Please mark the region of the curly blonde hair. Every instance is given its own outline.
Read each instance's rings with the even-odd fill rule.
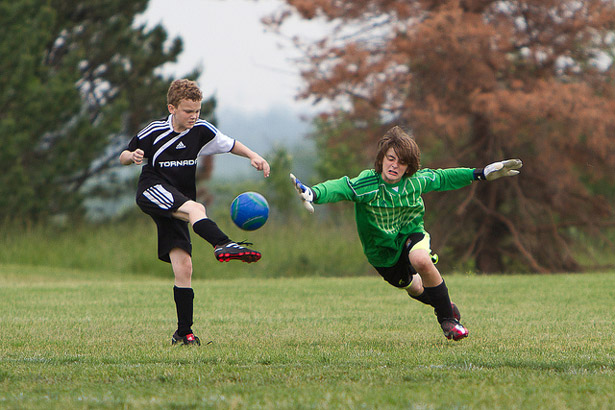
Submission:
[[[172,82],[168,90],[167,97],[167,104],[172,105],[177,108],[182,100],[187,100],[201,102],[203,98],[202,93],[196,82],[186,79],[179,79]]]

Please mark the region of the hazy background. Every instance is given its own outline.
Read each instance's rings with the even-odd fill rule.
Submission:
[[[280,0],[263,0],[256,2],[248,0],[177,0],[171,6],[167,0],[150,0],[148,9],[137,23],[151,25],[162,24],[171,38],[182,37],[184,50],[176,64],[169,64],[163,68],[166,73],[179,77],[196,67],[200,67],[204,70],[198,81],[206,97],[215,96],[217,100],[216,115],[219,129],[226,134],[240,140],[262,155],[266,155],[278,144],[283,145],[293,152],[300,151],[306,155],[313,155],[313,143],[303,137],[311,130],[310,121],[317,108],[307,101],[299,101],[295,98],[303,85],[295,61],[300,55],[285,37],[268,31],[260,20],[283,5]],[[258,176],[244,159],[227,155],[216,157],[213,179],[221,179],[230,176]],[[307,36],[314,27],[296,20],[286,28],[285,34],[292,35],[295,31]],[[161,106],[164,106],[164,96],[161,96]]]

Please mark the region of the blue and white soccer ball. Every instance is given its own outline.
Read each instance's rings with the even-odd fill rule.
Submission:
[[[239,195],[232,201],[230,209],[231,218],[236,225],[243,230],[250,231],[255,230],[263,226],[267,220],[269,215],[269,206],[267,200],[260,194],[256,192],[246,192]]]

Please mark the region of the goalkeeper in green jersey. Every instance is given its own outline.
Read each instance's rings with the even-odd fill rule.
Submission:
[[[326,181],[310,187],[303,184],[291,173],[291,178],[306,208],[313,213],[313,205],[343,201],[352,201],[355,205],[355,218],[359,237],[365,254],[369,262],[389,284],[405,290],[411,297],[433,307],[441,327],[448,339],[459,340],[468,336],[468,331],[460,322],[460,312],[450,300],[448,289],[432,258],[429,233],[425,230],[423,218],[425,209],[421,195],[428,192],[452,190],[464,187],[476,180],[492,180],[505,176],[517,175],[522,165],[521,160],[515,159],[496,162],[481,168],[428,169],[420,167],[420,149],[414,140],[399,127],[394,127],[386,133],[379,143],[374,169],[363,170],[356,178],[343,177],[339,179]]]

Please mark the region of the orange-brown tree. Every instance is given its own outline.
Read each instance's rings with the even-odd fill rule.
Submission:
[[[347,145],[349,137],[363,142],[352,146],[370,146],[394,123],[412,130],[423,151],[425,167],[482,166],[495,160],[519,156],[524,162],[521,176],[488,183],[477,183],[463,190],[426,196],[428,215],[438,215],[427,226],[433,237],[433,246],[459,266],[470,266],[484,272],[521,271],[549,272],[582,270],[588,266],[579,260],[584,238],[602,238],[606,226],[613,226],[613,204],[609,202],[608,188],[615,186],[615,90],[613,57],[615,42],[615,4],[607,0],[519,0],[501,1],[481,0],[286,0],[285,7],[265,22],[274,28],[282,28],[289,16],[298,15],[303,19],[326,21],[329,31],[316,41],[295,37],[296,45],[305,51],[302,73],[307,85],[301,96],[330,102],[320,121],[330,125],[345,124],[341,132],[326,142],[332,150],[339,141]],[[374,151],[363,148],[363,161],[370,162]]]

